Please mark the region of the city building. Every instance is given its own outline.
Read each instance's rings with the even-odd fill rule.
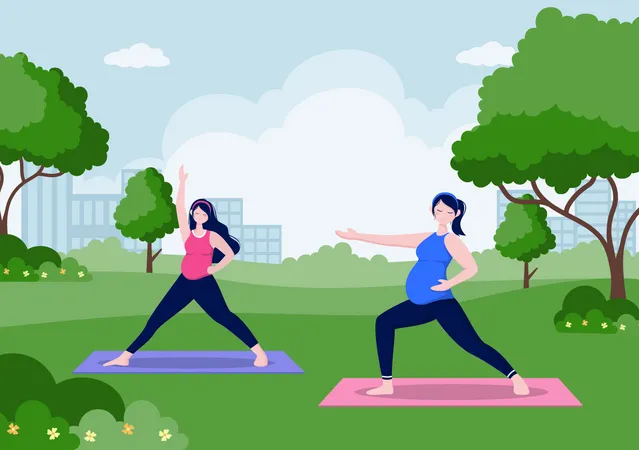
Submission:
[[[562,216],[548,216],[547,221],[549,226],[556,239],[556,246],[552,251],[562,252],[562,251],[574,248],[576,244],[576,230],[578,225],[573,221]]]
[[[38,177],[25,185],[20,191],[21,195],[21,235],[22,239],[28,247],[41,246],[47,246],[61,252],[68,252],[71,246],[70,238],[67,231],[70,219],[70,212],[69,205],[72,194],[73,180],[71,175],[66,174],[59,177]],[[25,178],[33,175],[38,168],[30,163],[25,163]],[[57,172],[57,170],[45,169],[49,173]]]
[[[618,206],[613,221],[612,232],[615,245],[615,249],[618,249],[624,229],[630,217],[637,210],[637,205],[635,201],[619,201]],[[636,239],[637,241],[636,233],[637,221],[635,221],[632,226],[626,239],[625,250],[630,252],[634,256],[636,252]]]

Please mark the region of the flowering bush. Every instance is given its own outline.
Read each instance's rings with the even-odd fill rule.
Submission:
[[[21,258],[15,257],[9,260],[6,267],[0,266],[0,281],[15,282],[29,282],[38,281],[39,277],[33,267],[27,265]]]
[[[626,314],[619,317],[616,323],[618,330],[618,334],[623,335],[635,335],[635,336],[639,334],[639,321],[636,320],[634,316],[629,314]]]
[[[39,276],[41,281],[46,282],[69,282],[78,281],[83,282],[92,280],[92,276],[86,267],[79,264],[77,260],[73,258],[66,258],[61,262],[61,267],[57,267],[53,262],[46,262],[41,265],[38,271]]]
[[[15,416],[9,419],[0,414],[0,426],[3,430],[0,434],[0,448],[4,450],[32,450],[41,449],[72,450],[78,448],[81,440],[74,434],[70,433],[68,423],[61,417],[52,417],[50,410],[44,403],[34,400],[30,400],[21,404],[15,412]]]
[[[568,313],[562,320],[558,320],[555,324],[557,331],[568,333],[585,333],[608,334],[613,334],[617,333],[617,327],[610,318],[604,316],[604,315],[599,309],[592,309],[583,317],[576,313]]]
[[[5,386],[0,391],[0,414],[9,419],[15,417],[17,408],[28,400],[38,400],[47,405],[53,415],[61,417],[72,426],[78,424],[83,415],[90,411],[97,409],[107,410],[119,419],[123,417],[125,409],[124,403],[118,392],[105,382],[96,379],[79,377],[65,380],[57,383],[47,368],[38,361],[28,356],[19,354],[2,354],[0,358],[0,386]],[[36,445],[35,449],[41,448]],[[0,449],[5,448],[0,445]]]
[[[109,412],[100,410],[90,411],[82,417],[78,426],[71,427],[71,431],[81,439],[80,449],[109,450],[116,449],[121,450],[156,449],[184,450],[189,443],[186,435],[178,433],[178,425],[174,420],[168,417],[161,417],[157,408],[151,403],[147,401],[137,401],[128,406],[124,415],[124,421],[117,421]]]

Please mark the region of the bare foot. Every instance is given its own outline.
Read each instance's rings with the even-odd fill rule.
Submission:
[[[258,344],[252,348],[251,349],[256,356],[256,358],[254,362],[254,366],[259,367],[266,367],[268,364],[268,358],[266,354],[259,344]]]
[[[529,389],[526,383],[521,376],[517,374],[512,377],[511,380],[513,382],[514,394],[520,396],[525,396],[529,394]]]
[[[369,395],[373,396],[386,395],[392,395],[394,392],[392,381],[393,380],[382,380],[382,386],[370,390],[366,392],[368,396]]]
[[[127,366],[129,365],[129,361],[132,355],[130,352],[125,352],[115,359],[105,363],[103,366]]]

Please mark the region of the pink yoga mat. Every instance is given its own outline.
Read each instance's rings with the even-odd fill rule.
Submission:
[[[337,385],[319,405],[321,407],[582,407],[581,403],[558,378],[526,378],[531,393],[527,396],[515,396],[510,380],[503,378],[494,379],[490,378],[416,378],[394,379],[394,394],[390,396],[368,396],[365,391],[379,386],[381,382],[379,378],[344,378]]]

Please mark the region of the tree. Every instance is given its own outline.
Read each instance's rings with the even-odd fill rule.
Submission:
[[[147,244],[146,273],[153,273],[153,263],[163,249],[159,249],[154,255],[152,245],[157,240],[174,231],[178,226],[176,207],[171,197],[172,187],[156,169],[148,168],[129,179],[126,189],[126,195],[120,202],[115,211],[114,216],[116,223],[116,228],[121,231],[123,236],[139,240]]]
[[[509,203],[505,213],[505,219],[500,225],[494,237],[495,247],[504,257],[524,262],[524,269],[523,284],[525,289],[530,288],[530,280],[538,270],[529,271],[529,262],[547,253],[555,247],[555,238],[547,224],[547,211],[538,205],[531,204],[523,205],[515,203]],[[532,195],[526,194],[520,198],[527,200],[534,199]]]
[[[0,164],[7,166],[18,162],[20,170],[20,182],[9,194],[4,210],[0,210],[0,234],[8,234],[8,215],[13,200],[22,187],[39,177],[55,178],[68,173],[77,177],[93,167],[103,165],[107,158],[109,133],[88,115],[86,109],[87,91],[81,87],[76,87],[57,67],[49,70],[34,66],[22,52],[12,57],[0,56],[0,96],[3,100],[0,104]],[[33,163],[37,168],[28,178],[25,172],[25,163]],[[4,173],[0,166],[0,193],[3,187]]]
[[[538,14],[535,27],[527,32],[512,60],[513,66],[500,68],[484,79],[479,91],[480,101],[479,125],[464,134],[453,146],[451,165],[461,180],[472,183],[481,188],[493,183],[513,203],[543,206],[589,230],[603,246],[609,267],[611,284],[610,298],[626,298],[624,274],[624,248],[633,223],[639,215],[639,209],[632,214],[622,232],[619,247],[615,249],[612,224],[619,198],[615,178],[626,178],[639,171],[639,115],[635,112],[639,100],[639,60],[627,56],[636,53],[639,40],[639,21],[621,24],[615,18],[605,23],[590,14],[564,18],[556,8],[546,8]],[[571,211],[572,204],[600,178],[607,179],[612,191],[612,204],[604,233]],[[564,206],[547,199],[540,186],[542,181],[560,195],[572,188],[578,188]],[[532,184],[536,199],[516,199],[508,191],[506,184]]]

